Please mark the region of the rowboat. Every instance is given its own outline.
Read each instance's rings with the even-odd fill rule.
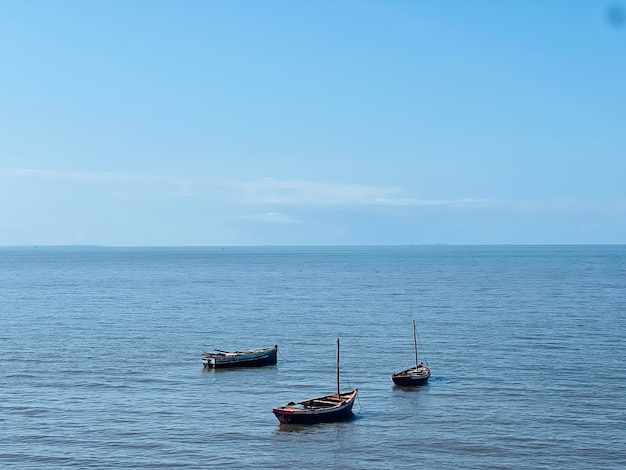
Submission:
[[[352,411],[353,405],[358,393],[358,388],[347,392],[340,392],[339,349],[339,339],[337,339],[337,389],[336,393],[308,399],[297,402],[289,402],[272,410],[280,423],[291,424],[309,424],[344,421],[350,419],[353,415]]]
[[[216,349],[215,352],[205,352],[202,356],[202,362],[205,368],[209,369],[218,368],[249,367],[254,367],[277,364],[277,357],[278,345],[272,347],[230,352]]]
[[[418,386],[427,384],[429,378],[431,374],[430,368],[422,362],[419,362],[417,345],[415,321],[413,321],[413,331],[415,354],[415,366],[408,368],[396,373],[392,374],[391,378],[396,385],[401,386]]]

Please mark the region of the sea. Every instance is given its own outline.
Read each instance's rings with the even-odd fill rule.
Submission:
[[[432,246],[248,247],[0,247],[0,467],[50,469],[280,469],[305,468],[370,469],[626,469],[626,246]],[[309,426],[281,425],[271,411],[274,406],[335,392],[337,338],[340,342],[340,388],[359,388],[353,420]],[[279,356],[275,366],[229,370],[204,370],[201,360],[202,352],[266,347],[278,344]],[[390,375],[415,363],[412,321],[416,322],[419,361],[429,364],[432,374],[427,386],[408,388],[394,387]]]

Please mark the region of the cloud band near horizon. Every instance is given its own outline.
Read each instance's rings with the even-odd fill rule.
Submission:
[[[317,182],[298,180],[279,180],[268,178],[246,181],[231,179],[201,178],[187,178],[151,175],[128,174],[124,173],[64,171],[41,169],[9,168],[0,168],[0,177],[16,179],[23,178],[37,178],[49,180],[85,182],[120,185],[132,185],[134,195],[145,185],[159,185],[163,192],[183,196],[201,196],[209,192],[214,195],[219,191],[226,202],[254,205],[289,205],[352,206],[360,205],[381,206],[433,206],[474,204],[487,202],[488,199],[465,198],[459,199],[422,199],[409,197],[406,190],[395,187],[386,187],[367,185]]]

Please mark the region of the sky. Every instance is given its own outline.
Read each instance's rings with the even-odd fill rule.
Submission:
[[[172,0],[0,0],[0,245],[184,246],[478,244],[626,244],[626,1],[580,0],[467,1],[387,0],[246,1]]]

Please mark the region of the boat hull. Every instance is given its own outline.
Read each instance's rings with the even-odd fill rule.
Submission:
[[[391,378],[394,383],[399,386],[419,386],[426,385],[430,376],[430,370],[425,367],[420,370],[416,371],[415,368],[405,370],[398,373],[392,374]]]
[[[350,392],[341,393],[342,402],[334,406],[326,408],[308,408],[307,403],[324,400],[330,398],[336,399],[336,395],[327,396],[303,401],[298,403],[289,403],[280,407],[275,408],[272,410],[280,423],[287,424],[311,424],[346,421],[350,419],[354,416],[352,410],[354,402],[359,389],[355,389]]]
[[[277,346],[273,347],[256,350],[252,350],[230,353],[225,352],[217,353],[205,353],[202,358],[202,362],[205,368],[209,369],[247,367],[259,367],[269,365],[273,365],[277,363]]]
[[[403,376],[392,376],[393,383],[399,386],[419,386],[426,385],[429,377],[425,377],[419,378]]]

